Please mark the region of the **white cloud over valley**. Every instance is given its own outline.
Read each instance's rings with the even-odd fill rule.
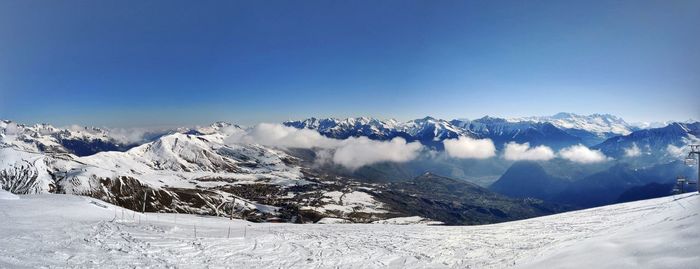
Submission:
[[[463,136],[456,139],[448,139],[443,141],[444,147],[449,157],[460,158],[484,159],[492,157],[496,155],[496,149],[494,143],[489,139],[475,139],[468,137],[463,137]]]
[[[371,140],[365,137],[358,138],[353,137],[343,140],[342,146],[337,148],[333,156],[333,162],[351,169],[356,169],[363,166],[379,162],[389,161],[392,162],[404,162],[412,160],[417,157],[422,146],[419,142],[406,143],[405,139],[397,137],[389,141],[377,141]]]
[[[604,155],[601,151],[597,150],[593,150],[583,145],[579,144],[577,145],[571,146],[563,149],[559,151],[559,156],[570,161],[580,163],[593,163],[602,162],[610,159]]]
[[[636,143],[632,143],[634,144],[630,147],[624,149],[624,153],[626,157],[637,157],[641,155],[641,151],[639,147],[638,147]]]
[[[549,147],[542,145],[534,147],[530,147],[529,143],[520,144],[513,142],[509,142],[511,143],[507,143],[504,149],[503,156],[506,160],[512,160],[517,161],[522,160],[539,161],[543,161],[550,160],[556,157],[555,152]]]
[[[405,139],[397,137],[389,141],[381,141],[371,140],[365,137],[352,137],[343,140],[328,138],[314,130],[304,129],[299,129],[278,124],[261,123],[247,130],[232,130],[226,140],[227,143],[251,143],[286,148],[295,148],[314,149],[318,150],[318,161],[322,162],[329,161],[352,170],[368,165],[381,162],[406,162],[416,158],[423,147],[419,142],[408,143]]]

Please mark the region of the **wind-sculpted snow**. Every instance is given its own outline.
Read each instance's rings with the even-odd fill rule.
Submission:
[[[0,200],[0,239],[0,268],[33,267],[111,267],[188,268],[215,267],[248,268],[696,268],[700,261],[697,251],[700,246],[700,229],[696,226],[700,221],[700,197],[696,193],[677,196],[621,204],[520,221],[480,226],[447,226],[360,224],[295,225],[291,224],[260,224],[224,218],[169,214],[140,214],[89,198],[66,195],[40,195],[20,196],[19,200]]]

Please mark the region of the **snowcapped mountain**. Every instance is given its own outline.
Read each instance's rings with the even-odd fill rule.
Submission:
[[[434,193],[422,191],[387,192],[393,186],[384,184],[374,184],[317,170],[306,162],[282,150],[255,144],[226,143],[230,134],[240,132],[240,126],[224,123],[216,123],[210,126],[181,130],[124,151],[105,151],[87,156],[79,156],[61,151],[42,151],[42,148],[26,147],[25,143],[15,144],[15,137],[4,136],[0,148],[0,188],[19,194],[54,193],[85,195],[132,209],[142,209],[144,194],[149,198],[145,206],[147,211],[192,213],[215,215],[233,215],[259,221],[279,218],[285,221],[307,223],[326,218],[342,219],[353,222],[370,222],[395,217],[409,217],[421,212],[445,212],[457,209],[440,204]],[[445,222],[454,224],[496,222],[535,216],[557,212],[556,208],[549,209],[541,204],[534,205],[521,200],[501,197],[498,201],[499,214],[490,213],[488,204],[479,204],[470,200],[458,206],[470,208],[485,208],[478,221],[473,218],[454,218],[455,214],[436,214],[446,218]],[[419,207],[402,207],[401,201],[419,199],[425,203]]]
[[[617,158],[651,158],[652,160],[669,158],[677,159],[688,152],[681,149],[688,144],[695,144],[700,143],[700,122],[690,123],[680,123],[676,122],[660,128],[655,128],[635,131],[627,135],[613,137],[594,147],[600,150],[607,155]]]
[[[419,141],[424,145],[438,149],[443,149],[442,141],[446,139],[453,139],[462,136],[492,139],[499,149],[507,142],[530,143],[534,145],[546,145],[556,148],[582,143],[582,139],[563,130],[548,122],[526,121],[517,121],[485,116],[475,120],[455,120],[449,121],[428,117],[402,122],[391,120],[385,121],[369,118],[359,118],[337,119],[330,118],[322,119],[311,118],[300,121],[289,121],[284,123],[286,126],[316,130],[323,135],[332,138],[342,139],[353,136],[365,136],[371,139],[380,140],[387,140],[397,137],[402,137],[409,141]]]
[[[551,116],[528,117],[512,119],[515,121],[519,121],[526,120],[540,122],[549,122],[562,129],[578,129],[596,133],[610,133],[624,135],[628,134],[633,130],[632,126],[619,117],[608,114],[601,114],[581,115],[570,113],[561,112]]]
[[[540,116],[517,118],[510,119],[510,121],[525,121],[548,122],[574,136],[581,138],[585,145],[594,145],[599,143],[608,138],[618,135],[626,135],[637,129],[637,128],[629,124],[619,117],[608,114],[602,114],[580,115],[572,113],[561,112],[552,116]]]
[[[461,128],[455,126],[451,123],[445,120],[432,118],[433,117],[424,117],[426,118],[412,120],[398,125],[398,130],[408,134],[415,139],[421,141],[440,141],[448,139],[458,138],[460,136],[474,136],[474,134]]]
[[[326,118],[320,119],[312,117],[301,121],[287,121],[282,124],[300,129],[309,129],[316,130],[323,135],[332,138],[341,139],[345,139],[349,137],[354,137],[365,136],[371,139],[383,140],[387,140],[396,136],[397,128],[398,123],[394,120],[387,120],[385,121],[372,118],[363,117],[342,119],[330,118]]]
[[[456,120],[450,121],[453,125],[469,131],[476,134],[478,137],[491,139],[500,148],[506,143],[510,142],[523,143],[529,143],[534,146],[541,145],[546,145],[556,149],[581,143],[581,139],[567,133],[548,122],[522,121],[512,121],[500,118],[486,116],[475,120]]]
[[[123,139],[123,138],[105,129],[93,127],[72,126],[68,128],[58,128],[48,124],[23,125],[7,120],[2,120],[0,123],[0,144],[11,145],[26,151],[35,152],[68,153],[80,156],[85,156],[104,151],[124,151],[145,141]]]
[[[228,145],[224,143],[225,133],[219,131],[225,128],[239,128],[233,125],[218,123],[210,126],[162,136],[154,141],[132,148],[124,152],[108,151],[80,157],[70,154],[54,152],[30,151],[23,147],[5,142],[0,150],[0,184],[2,188],[17,193],[62,193],[92,196],[108,202],[136,209],[142,204],[138,197],[145,192],[150,193],[152,201],[147,204],[147,209],[153,211],[216,214],[221,209],[223,201],[231,201],[236,197],[238,214],[249,214],[262,218],[288,213],[274,206],[252,201],[247,198],[259,198],[260,192],[274,193],[276,197],[286,196],[279,193],[290,187],[304,188],[312,182],[304,180],[300,166],[294,164],[295,158],[280,151],[252,144],[238,145]]]
[[[360,118],[349,118],[343,119],[327,118],[323,119],[311,118],[299,121],[288,121],[283,123],[284,125],[301,129],[309,129],[316,130],[321,134],[330,138],[343,139],[350,137],[354,137],[365,136],[371,139],[380,140],[389,140],[395,137],[401,137],[410,142],[415,141],[420,141],[423,145],[439,148],[443,147],[441,141],[447,139],[456,138],[460,136],[474,136],[474,134],[468,131],[455,126],[447,121],[430,117],[403,122],[398,122],[395,120],[381,120],[370,118],[362,117]]]

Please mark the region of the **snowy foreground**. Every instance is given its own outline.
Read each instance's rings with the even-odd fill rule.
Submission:
[[[525,268],[700,268],[700,195],[692,194],[621,204],[496,225],[449,227],[443,226],[367,224],[259,224],[220,218],[177,214],[138,214],[91,198],[68,195],[39,195],[15,196],[0,190],[0,268],[69,267],[167,267],[196,268],[204,267],[267,268],[404,268],[408,267],[431,268],[502,268],[506,267]]]

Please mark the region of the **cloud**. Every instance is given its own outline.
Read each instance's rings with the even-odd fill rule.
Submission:
[[[389,141],[379,141],[371,140],[365,137],[352,137],[343,140],[328,138],[314,130],[304,129],[299,129],[278,124],[261,123],[247,130],[232,130],[225,142],[230,143],[251,143],[284,148],[301,148],[317,150],[317,161],[323,162],[329,161],[352,170],[368,165],[381,162],[405,162],[415,159],[423,146],[418,142],[407,143],[405,139],[397,137]]]
[[[131,144],[140,144],[148,141],[149,137],[153,137],[154,135],[167,133],[170,130],[161,128],[111,128],[107,130],[107,136],[122,144],[128,145]]]
[[[678,146],[671,144],[667,145],[667,146],[666,150],[669,155],[676,158],[685,158],[690,150],[689,145],[694,144],[700,144],[700,138],[692,135],[689,135],[687,138],[683,138],[681,142],[680,146]]]
[[[494,143],[489,139],[475,139],[462,136],[457,139],[448,139],[443,141],[445,150],[450,157],[461,158],[483,159],[495,156],[495,151],[496,151]]]
[[[559,156],[570,161],[581,163],[595,163],[605,161],[609,159],[603,153],[598,150],[592,150],[587,147],[583,145],[579,144],[565,148],[559,151]]]
[[[303,148],[307,149],[316,148],[335,148],[339,146],[341,140],[333,139],[323,136],[314,130],[304,129],[298,129],[291,127],[284,126],[280,124],[261,123],[248,130],[233,133],[227,140],[227,142],[240,143],[254,143],[269,146],[288,148]]]
[[[513,142],[511,142],[505,145],[503,156],[505,159],[518,161],[519,160],[542,161],[553,159],[555,155],[554,151],[550,148],[546,146],[542,145],[530,148],[529,143],[520,144]]]
[[[341,165],[350,169],[356,169],[363,166],[375,163],[388,161],[393,162],[404,162],[412,160],[416,158],[422,146],[419,142],[407,143],[405,139],[397,137],[385,142],[371,140],[365,137],[358,138],[352,137],[342,141],[342,146],[338,147],[333,156],[333,162]]]
[[[685,155],[685,145],[681,147],[678,147],[671,144],[669,144],[666,149],[669,154],[670,155],[674,157],[684,157]]]
[[[18,134],[20,130],[17,124],[13,122],[8,122],[4,128],[4,134],[9,135],[14,135]]]
[[[633,143],[631,147],[629,148],[625,148],[624,151],[624,155],[627,157],[637,157],[641,155],[641,151],[639,147],[638,147],[636,143]]]

